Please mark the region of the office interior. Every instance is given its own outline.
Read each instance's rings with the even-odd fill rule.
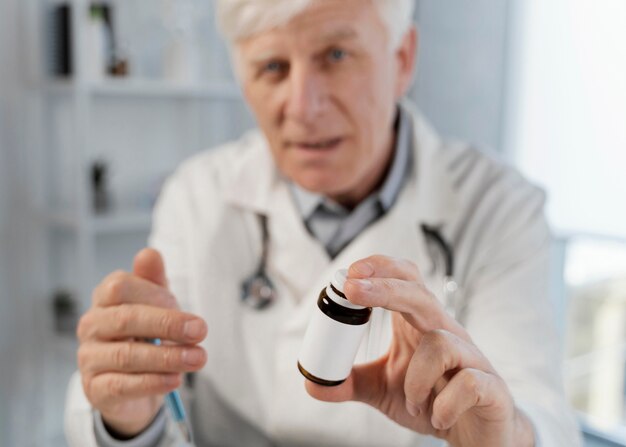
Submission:
[[[133,254],[146,244],[151,222],[151,211],[164,180],[187,157],[235,138],[254,126],[232,71],[227,47],[215,29],[213,3],[200,0],[1,0],[0,5],[0,446],[66,446],[62,421],[66,386],[76,366],[75,321],[89,307],[91,290],[109,271],[131,268]],[[546,212],[554,234],[551,293],[564,337],[564,386],[585,433],[585,446],[626,446],[626,180],[626,3],[622,0],[473,0],[416,0],[416,20],[420,34],[418,73],[410,95],[439,132],[496,153],[547,192]]]

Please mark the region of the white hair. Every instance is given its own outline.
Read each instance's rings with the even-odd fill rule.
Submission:
[[[217,0],[217,15],[218,25],[222,34],[231,44],[238,40],[285,24],[294,17],[305,10],[314,0]],[[400,45],[402,38],[413,22],[414,0],[361,0],[365,1],[372,1],[379,11],[380,16],[388,32],[389,44],[391,49],[395,49]]]

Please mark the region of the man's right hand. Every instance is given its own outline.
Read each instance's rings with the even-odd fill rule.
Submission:
[[[130,437],[138,434],[148,426],[163,404],[163,396],[181,385],[182,380],[181,373],[200,370],[206,362],[206,351],[197,345],[207,336],[207,324],[199,317],[178,310],[175,298],[168,289],[163,261],[159,253],[151,249],[144,249],[137,254],[134,261],[133,273],[115,272],[106,277],[94,290],[92,308],[81,317],[77,332],[80,343],[78,351],[78,364],[85,394],[94,408],[100,411],[106,425],[119,435]],[[144,340],[158,338],[164,342],[162,346],[154,346]]]

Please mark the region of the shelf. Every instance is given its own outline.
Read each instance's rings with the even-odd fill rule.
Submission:
[[[63,95],[70,95],[76,91],[76,84],[73,80],[66,78],[59,78],[57,79],[52,79],[45,82],[41,85],[41,89],[47,94],[52,96]],[[37,84],[30,86],[33,90],[37,89]]]
[[[72,214],[68,213],[60,213],[53,212],[44,214],[43,219],[45,223],[51,227],[56,229],[69,230],[75,230],[78,226],[78,221]]]
[[[93,231],[98,234],[111,234],[129,232],[146,231],[150,230],[152,218],[150,211],[129,211],[100,216],[95,216],[92,221],[93,227]]]
[[[194,85],[186,85],[163,81],[118,80],[111,80],[96,84],[90,85],[90,89],[95,95],[106,96],[132,96],[155,97],[177,97],[192,98],[215,99],[241,99],[241,94],[239,88],[236,83],[227,81],[216,82]]]
[[[78,341],[72,332],[72,334],[61,334],[57,332],[54,332],[47,337],[46,344],[47,350],[54,356],[52,357],[58,359],[61,361],[68,361],[73,364],[76,359],[76,354],[78,346]]]
[[[47,224],[54,229],[69,231],[77,231],[82,225],[86,225],[95,234],[101,235],[149,231],[151,226],[151,211],[133,210],[131,211],[117,211],[109,214],[93,216],[89,218],[87,222],[82,223],[78,217],[68,212],[67,213],[59,212],[47,213],[44,218]]]
[[[70,79],[56,79],[45,82],[43,89],[50,95],[69,94],[81,91],[99,97],[132,97],[159,98],[206,99],[238,100],[243,98],[239,87],[234,81],[215,81],[199,84],[180,84],[167,81],[131,79],[109,79],[99,82],[80,84]]]

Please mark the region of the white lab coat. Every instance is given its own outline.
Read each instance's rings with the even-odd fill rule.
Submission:
[[[564,400],[561,382],[559,339],[548,294],[549,234],[542,212],[544,198],[542,192],[525,182],[517,173],[465,145],[442,142],[417,111],[413,111],[415,135],[414,172],[390,212],[368,228],[332,261],[319,243],[307,233],[284,180],[278,175],[263,137],[257,130],[222,148],[202,153],[185,162],[167,183],[155,211],[151,244],[163,253],[170,285],[184,309],[204,317],[210,330],[203,346],[209,355],[206,367],[197,374],[191,410],[198,445],[235,446],[419,446],[442,445],[442,441],[422,436],[401,427],[368,406],[358,403],[325,404],[309,397],[296,364],[299,348],[318,294],[335,270],[374,253],[410,259],[418,264],[430,289],[443,300],[441,255],[426,242],[419,224],[437,225],[455,250],[455,278],[460,285],[458,314],[473,339],[509,385],[518,405],[531,417],[543,447],[571,447],[579,445],[577,427]],[[240,304],[241,283],[257,268],[261,249],[261,231],[256,212],[268,215],[270,236],[268,275],[275,284],[279,300],[269,308],[258,312]],[[76,374],[70,386],[66,411],[66,431],[71,446],[95,447],[91,411]],[[385,353],[391,339],[389,312],[377,309],[357,357],[357,362],[368,361]],[[174,445],[172,425],[162,445]]]

